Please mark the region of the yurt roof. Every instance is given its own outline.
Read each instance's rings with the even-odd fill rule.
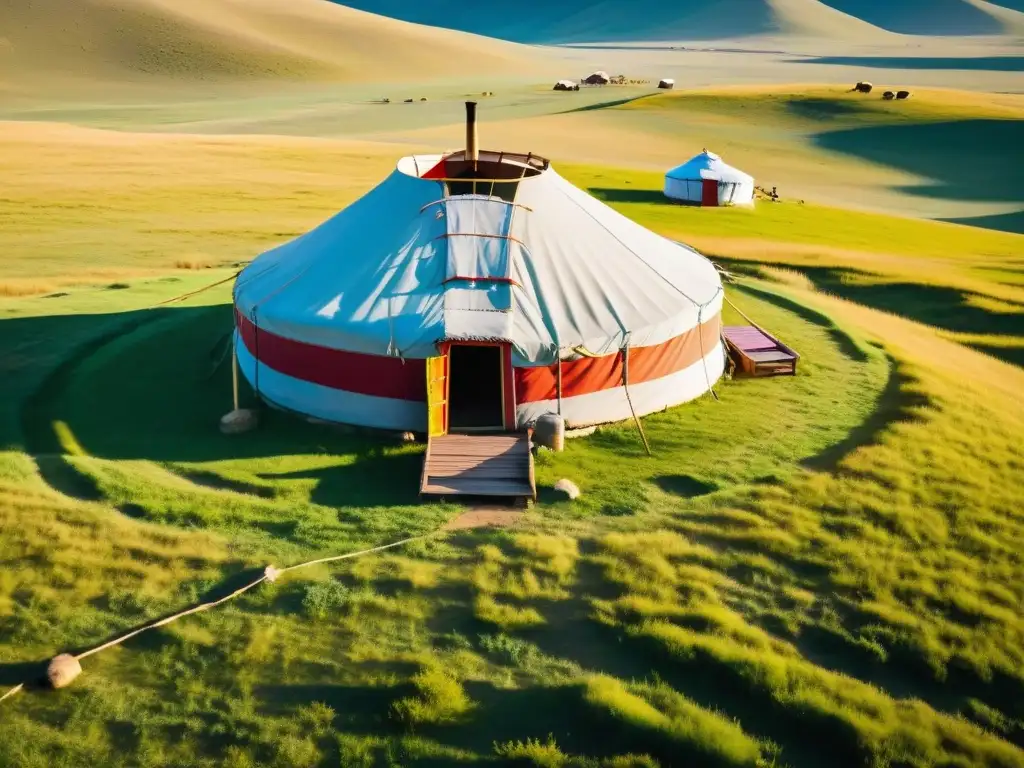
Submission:
[[[448,154],[405,157],[386,179],[353,204],[308,233],[258,257],[240,274],[235,287],[235,307],[260,329],[306,344],[369,354],[419,358],[437,355],[436,344],[443,340],[509,341],[516,365],[546,365],[569,356],[580,347],[600,356],[627,346],[652,346],[680,336],[721,310],[721,280],[714,266],[697,252],[645,229],[568,182],[537,155],[475,150],[475,132],[467,140],[468,149]]]
[[[667,178],[682,180],[701,180],[705,179],[737,183],[753,183],[753,177],[726,163],[716,154],[705,149],[699,154],[677,167],[667,172]]]
[[[574,81],[567,79],[562,79],[557,81],[557,85],[562,85],[572,87],[576,85]]]

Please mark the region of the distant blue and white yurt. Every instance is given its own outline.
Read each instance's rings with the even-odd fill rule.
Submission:
[[[664,194],[673,201],[704,206],[753,205],[754,189],[754,178],[726,163],[717,155],[705,149],[701,153],[679,166],[667,172],[665,179]]]
[[[477,150],[473,105],[469,105],[467,149],[444,155],[405,157],[388,177],[358,201],[312,231],[255,259],[239,276],[234,291],[237,366],[264,402],[317,419],[373,427],[443,434],[449,430],[523,429],[545,413],[560,413],[570,427],[597,424],[654,412],[701,396],[722,376],[725,360],[720,334],[723,295],[720,274],[704,256],[639,226],[568,182],[537,155]]]

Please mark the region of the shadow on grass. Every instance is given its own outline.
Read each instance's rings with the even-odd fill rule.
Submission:
[[[603,110],[625,105],[642,99],[649,98],[653,94],[643,94],[641,95],[591,104],[567,110],[558,114],[568,114]]]
[[[718,486],[684,474],[675,475],[661,475],[654,478],[655,484],[665,492],[687,499],[691,499],[718,491]]]
[[[939,219],[946,222],[1010,233],[1024,233],[1024,210],[1010,213],[968,217],[951,218]]]
[[[896,169],[930,181],[931,183],[908,185],[899,190],[911,195],[937,199],[1000,202],[1021,200],[1021,192],[1013,174],[1006,169],[1024,164],[1024,120],[968,119],[963,120],[927,123],[907,123],[865,126],[816,134],[812,139],[818,147]]]
[[[843,355],[854,362],[866,363],[869,358],[866,353],[854,340],[850,335],[837,326],[833,320],[825,314],[780,295],[748,285],[739,284],[735,287],[741,291],[797,315],[806,321],[824,329]],[[730,269],[732,264],[726,264]]]
[[[401,725],[391,717],[391,706],[396,701],[415,692],[411,684],[392,686],[369,686],[322,684],[274,685],[257,687],[254,691],[263,703],[263,710],[278,716],[295,716],[298,709],[314,702],[320,702],[332,708],[336,714],[332,725],[341,731],[360,733],[400,733]]]
[[[641,189],[607,188],[593,187],[587,190],[600,200],[607,203],[639,203],[672,205],[677,204],[667,199],[661,190]]]
[[[103,499],[103,494],[94,479],[81,472],[71,464],[66,455],[36,455],[35,461],[41,477],[50,487],[66,496],[82,501],[96,502]]]
[[[1024,368],[1024,346],[1001,346],[994,344],[987,344],[976,342],[965,344],[978,351],[1001,360],[1008,363]]]
[[[23,684],[26,690],[36,690],[50,687],[47,681],[47,668],[49,660],[42,661],[0,663],[0,686],[5,688]],[[1,690],[0,695],[8,691]]]
[[[756,677],[740,663],[732,664],[724,662],[698,648],[684,656],[677,656],[670,653],[659,643],[649,638],[628,634],[623,636],[623,652],[643,657],[658,670],[659,678],[697,704],[737,720],[748,734],[771,740],[782,747],[782,759],[785,764],[814,767],[862,765],[865,757],[861,749],[857,732],[849,725],[804,709],[787,707],[776,702],[768,691],[756,682]]]
[[[468,722],[459,726],[424,726],[419,729],[426,735],[448,744],[482,754],[492,753],[495,744],[532,739],[544,742],[550,734],[563,752],[595,758],[608,758],[624,754],[649,755],[664,765],[697,765],[713,767],[726,765],[712,749],[704,752],[696,741],[682,741],[652,728],[643,728],[588,704],[583,698],[584,688],[580,684],[540,685],[517,689],[498,688],[489,683],[476,682],[465,684],[466,692],[477,705]]]
[[[910,390],[918,381],[903,371],[895,359],[888,357],[889,375],[886,385],[877,398],[872,413],[863,422],[852,429],[845,439],[806,459],[802,463],[806,468],[830,472],[834,472],[845,458],[860,448],[879,444],[882,434],[894,424],[916,421],[921,418],[917,411],[933,405],[927,396]]]
[[[805,274],[817,289],[866,306],[895,314],[948,331],[967,333],[1024,336],[1024,305],[1017,305],[1019,313],[993,312],[971,303],[972,295],[958,289],[914,283],[866,283],[861,279],[873,277],[853,270],[805,267],[789,267]]]
[[[343,465],[267,478],[318,480],[312,501],[327,506],[369,507],[417,503],[417,483],[422,458],[416,448],[399,447],[385,436],[346,434],[330,426],[310,424],[290,414],[264,408],[260,429],[241,438],[222,435],[218,429],[219,418],[231,407],[231,369],[224,361],[224,333],[232,324],[230,305],[208,307],[164,309],[105,315],[81,315],[0,321],[0,333],[8,338],[29,339],[38,347],[61,340],[70,333],[85,339],[72,355],[56,366],[24,400],[20,412],[20,434],[0,435],[4,441],[37,456],[40,473],[53,488],[80,500],[98,501],[103,497],[93,481],[68,462],[56,426],[59,421],[89,455],[107,459],[139,459],[160,462],[198,485],[274,499],[277,490],[180,464],[233,459],[332,454],[354,459]],[[252,403],[255,396],[242,380],[242,401]],[[136,517],[142,508],[127,506],[125,513]]]
[[[170,470],[196,484],[216,490],[223,490],[255,496],[266,499],[274,499],[278,494],[278,489],[271,486],[266,486],[225,477],[214,472],[187,467],[171,466]]]
[[[418,504],[419,481],[423,458],[421,453],[391,451],[381,445],[370,445],[358,450],[352,463],[339,466],[280,474],[264,474],[259,477],[268,480],[285,480],[310,479],[318,481],[310,497],[313,503],[330,507],[373,507]]]

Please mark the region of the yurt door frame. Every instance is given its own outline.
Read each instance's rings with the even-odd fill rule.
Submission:
[[[516,427],[514,383],[512,363],[511,345],[507,343],[453,341],[438,343],[439,356],[428,358],[426,367],[427,387],[428,435],[435,436],[447,434],[451,431],[464,432],[493,431],[514,431]],[[500,403],[500,418],[496,418],[494,424],[458,424],[458,412],[454,425],[452,418],[453,405],[458,410],[458,403],[452,400],[452,378],[474,375],[471,369],[460,369],[458,351],[453,358],[452,350],[459,348],[492,348],[498,351],[495,362],[498,368],[496,377],[486,372],[481,377],[481,382],[487,389],[480,394],[495,398],[495,404]],[[466,388],[467,380],[456,381],[457,390]]]
[[[702,198],[701,202],[702,206],[719,206],[719,181],[712,179],[702,179]]]

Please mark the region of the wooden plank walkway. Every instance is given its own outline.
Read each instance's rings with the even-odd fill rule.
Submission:
[[[531,500],[536,498],[533,458],[530,448],[530,438],[528,433],[508,433],[504,434],[453,434],[430,438],[424,460],[420,491],[422,495],[439,496],[477,496],[508,497]]]

